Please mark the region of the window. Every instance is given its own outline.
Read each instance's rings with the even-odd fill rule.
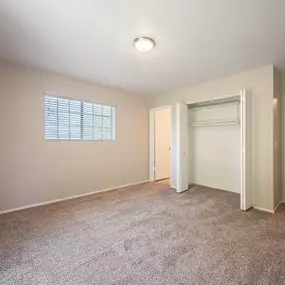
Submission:
[[[46,95],[45,98],[45,136],[46,140],[115,140],[115,107],[109,105],[95,104],[87,102],[69,99]]]

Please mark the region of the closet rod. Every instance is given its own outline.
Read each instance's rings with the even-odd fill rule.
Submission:
[[[223,121],[208,121],[196,123],[191,124],[192,127],[206,126],[210,126],[225,125],[235,125],[239,124],[239,120],[225,120]]]
[[[193,108],[189,107],[187,108],[192,111],[193,111],[206,108],[210,108],[219,106],[232,105],[238,105],[241,103],[238,101],[232,101],[234,102],[219,103],[206,105],[202,106],[192,107]]]

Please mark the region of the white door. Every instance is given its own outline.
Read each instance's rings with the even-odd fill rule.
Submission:
[[[189,181],[188,172],[189,174],[188,167],[189,163],[188,158],[188,108],[187,104],[183,103],[176,103],[176,141],[176,166],[177,178],[176,185],[177,192],[181,193],[182,192],[188,190]]]
[[[171,112],[170,108],[166,108],[168,109],[163,109],[155,111],[154,117],[155,123],[154,132],[155,142],[154,149],[155,155],[155,159],[154,163],[155,167],[155,180],[165,179],[170,177],[170,141],[171,119]]]
[[[254,107],[253,94],[247,91],[243,90],[241,92],[241,136],[242,156],[241,163],[242,161],[241,182],[241,210],[247,210],[253,206],[254,188],[254,143]]]

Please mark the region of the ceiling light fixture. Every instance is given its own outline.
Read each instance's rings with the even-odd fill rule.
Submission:
[[[147,37],[139,37],[134,40],[134,45],[136,49],[140,51],[145,52],[149,51],[153,49],[155,45],[155,41],[151,38]]]

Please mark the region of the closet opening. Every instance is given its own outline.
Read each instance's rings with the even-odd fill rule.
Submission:
[[[240,194],[241,182],[241,137],[240,114],[240,96],[233,97],[190,104],[188,104],[188,116],[189,148],[188,152],[189,166],[189,183],[194,186],[198,185],[232,192]]]
[[[175,107],[175,126],[174,130],[175,144],[175,171],[171,172],[175,179],[175,187],[178,194],[192,188],[191,185],[199,185],[237,193],[240,195],[240,208],[245,211],[253,206],[254,182],[254,165],[253,161],[254,153],[254,142],[253,138],[254,128],[254,111],[253,98],[252,93],[242,90],[240,94],[232,96],[197,102],[183,103],[177,103]]]

